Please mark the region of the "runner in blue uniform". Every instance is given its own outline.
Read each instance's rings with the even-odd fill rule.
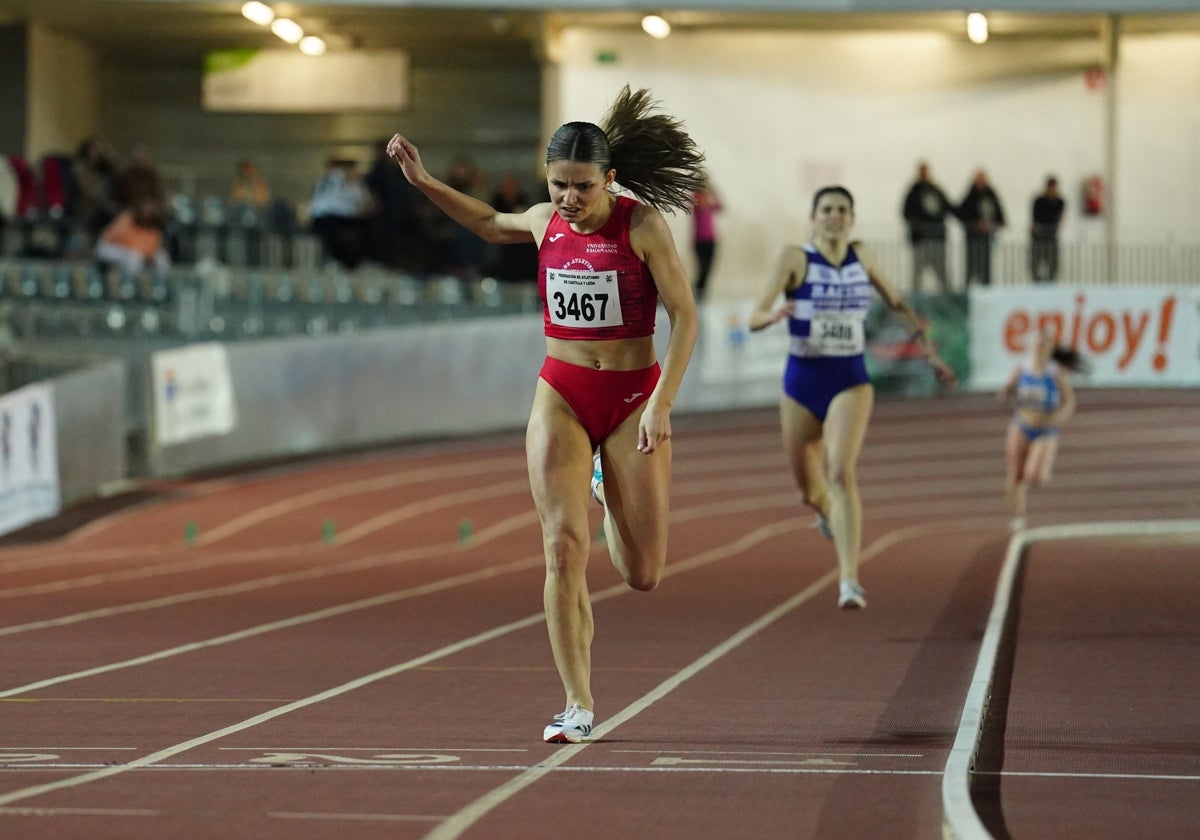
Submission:
[[[1070,419],[1075,409],[1075,394],[1066,372],[1081,370],[1082,360],[1075,351],[1057,346],[1053,337],[1044,331],[1037,333],[1028,359],[1015,368],[997,396],[1003,401],[1015,400],[1016,406],[1007,430],[1006,445],[1006,498],[1011,518],[1010,530],[1016,531],[1025,527],[1027,489],[1029,484],[1045,485],[1050,480],[1058,446],[1059,427]]]
[[[759,330],[786,319],[792,335],[780,406],[784,448],[805,504],[816,512],[818,529],[835,543],[840,575],[838,606],[848,609],[866,607],[865,593],[858,579],[863,510],[855,471],[873,406],[874,392],[864,364],[864,324],[873,288],[919,346],[939,382],[952,387],[956,375],[938,355],[917,314],[886,282],[874,257],[860,242],[849,239],[854,220],[853,196],[843,187],[832,186],[820,189],[814,197],[812,211],[813,237],[808,245],[786,247],[774,275],[757,300],[749,321],[750,330]]]

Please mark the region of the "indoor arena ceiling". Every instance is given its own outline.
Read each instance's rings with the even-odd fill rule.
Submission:
[[[361,2],[269,3],[280,14],[295,18],[307,32],[326,36],[332,47],[458,49],[540,43],[544,34],[566,25],[638,29],[644,10],[616,0],[554,4],[526,1],[505,7],[479,0],[471,4],[365,0]],[[118,54],[129,60],[193,62],[209,50],[276,46],[280,43],[270,32],[241,17],[241,3],[173,0],[0,0],[0,23],[34,20],[93,45],[102,54]],[[965,13],[954,11],[891,12],[872,11],[804,12],[782,10],[803,5],[820,8],[836,5],[828,0],[804,3],[764,0],[754,4],[727,2],[722,9],[710,0],[694,0],[691,9],[655,7],[677,31],[770,29],[883,31],[901,29],[940,32],[964,38]],[[1098,13],[1034,13],[988,12],[992,38],[1103,37],[1106,16]],[[1194,12],[1122,15],[1122,32],[1200,30],[1200,5],[1194,2],[1163,0],[1155,8],[1192,8]],[[842,1],[845,7],[895,8],[904,5],[888,0]],[[1011,0],[1009,7],[1021,8],[1022,0]],[[1128,7],[1150,8],[1144,0]],[[751,5],[761,11],[736,11]]]

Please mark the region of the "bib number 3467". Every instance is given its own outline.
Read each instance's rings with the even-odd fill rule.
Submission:
[[[554,269],[547,269],[546,301],[549,318],[552,324],[579,329],[598,328],[619,326],[623,323],[616,271],[588,272]]]
[[[570,320],[591,323],[605,320],[609,296],[605,293],[570,293],[556,292],[553,296],[556,317],[560,322]]]

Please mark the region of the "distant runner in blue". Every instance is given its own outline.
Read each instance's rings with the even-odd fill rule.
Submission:
[[[1010,530],[1017,531],[1025,527],[1027,489],[1029,484],[1044,485],[1050,480],[1058,446],[1059,427],[1069,420],[1075,409],[1075,395],[1067,373],[1083,369],[1083,360],[1076,351],[1058,346],[1049,332],[1037,332],[1028,358],[1014,369],[997,396],[1002,401],[1015,401],[1016,405],[1006,435],[1006,498],[1010,516]]]
[[[866,607],[866,596],[858,577],[862,528],[862,506],[855,472],[873,407],[874,391],[865,367],[865,321],[873,288],[920,349],[938,381],[951,388],[955,382],[954,372],[939,356],[917,313],[893,290],[883,276],[877,262],[861,242],[849,239],[854,220],[854,205],[851,193],[842,186],[826,186],[815,193],[811,215],[813,234],[809,244],[787,246],[773,276],[757,300],[748,325],[753,332],[787,319],[791,338],[780,409],[784,448],[804,503],[816,512],[819,531],[834,542],[840,574],[838,606],[846,610]]]

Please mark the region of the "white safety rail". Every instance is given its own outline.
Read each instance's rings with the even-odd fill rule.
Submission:
[[[1016,533],[1010,541],[1000,574],[992,607],[956,737],[944,769],[942,788],[943,810],[943,837],[947,840],[995,840],[975,811],[971,795],[972,775],[991,697],[997,659],[1002,646],[1008,643],[1006,629],[1015,581],[1028,546],[1040,541],[1110,537],[1160,537],[1184,535],[1200,535],[1200,520],[1172,520],[1074,524],[1033,528]]]

